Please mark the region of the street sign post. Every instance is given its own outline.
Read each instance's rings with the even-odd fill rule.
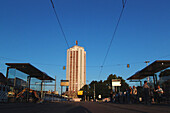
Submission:
[[[115,92],[117,92],[119,86],[120,88],[121,84],[121,79],[112,79],[112,87],[115,87]],[[119,91],[120,93],[120,89],[119,87]]]

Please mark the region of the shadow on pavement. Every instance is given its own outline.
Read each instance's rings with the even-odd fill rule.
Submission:
[[[93,113],[91,112],[87,109],[85,107],[79,106],[78,107],[74,107],[74,108],[68,110],[66,113]]]

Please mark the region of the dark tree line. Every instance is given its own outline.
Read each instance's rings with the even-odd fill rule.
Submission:
[[[113,93],[113,92],[111,93],[112,90],[111,85],[111,80],[114,79],[121,79],[121,84],[120,91],[126,91],[124,90],[128,89],[129,86],[122,77],[111,74],[110,74],[107,79],[108,80],[101,81],[103,80],[97,81],[92,81],[89,85],[85,85],[81,90],[83,90],[83,95],[91,99],[94,98],[94,86],[95,88],[95,96],[98,100],[98,95],[100,95],[103,97],[101,98],[106,98],[111,96],[109,95]]]

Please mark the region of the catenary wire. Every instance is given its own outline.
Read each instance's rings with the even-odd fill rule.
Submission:
[[[135,62],[123,63],[119,64],[105,65],[105,67],[112,67],[121,66],[129,64],[131,65],[134,64],[141,64],[145,62],[142,61],[138,61],[140,62]],[[14,61],[22,62],[25,60],[21,60],[8,57],[0,56],[0,60],[7,59],[5,60]],[[53,64],[49,63],[49,64],[44,63],[32,62],[34,64],[43,65],[52,66],[56,66],[61,67],[59,66],[63,66],[65,65]],[[154,60],[161,59],[165,58],[170,57],[170,54],[162,56],[161,56],[156,59],[151,59],[148,61],[153,62]],[[98,68],[102,66],[96,65],[88,65],[90,66],[85,66],[87,67],[94,68],[92,67],[96,68],[97,67]]]
[[[124,2],[125,1],[121,1],[123,2],[123,6],[119,17],[116,25],[113,33],[112,38],[109,45],[105,56],[103,62],[101,66],[101,69],[99,73],[99,79],[104,66],[106,60],[111,47],[113,40],[115,37],[115,35],[117,31],[121,18],[124,11],[124,10],[127,0]]]
[[[50,0],[55,14],[56,18],[61,30],[66,43],[69,49],[69,45],[64,31],[58,16],[53,2],[54,1]]]

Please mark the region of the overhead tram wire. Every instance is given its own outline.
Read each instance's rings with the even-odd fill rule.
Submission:
[[[140,62],[131,62],[118,64],[106,65],[104,66],[107,67],[111,67],[122,66],[126,66],[128,64],[132,65],[133,64],[143,64],[143,61],[138,61]],[[8,57],[0,56],[0,60],[2,61],[4,60],[2,59],[7,59],[5,60],[3,61],[10,60],[8,61],[13,61],[24,62],[23,58],[22,60],[21,60]],[[41,63],[35,62],[31,62],[31,63],[40,65],[44,65],[45,67],[45,65],[50,66],[54,66],[61,67],[64,65],[51,64]],[[157,59],[149,59],[150,62],[154,62],[152,61],[156,60],[165,58],[170,57],[170,54],[166,54],[168,55],[158,57]],[[92,68],[98,68],[102,66],[96,65],[89,65],[85,67]]]
[[[26,61],[22,59],[22,60],[12,58],[8,57],[0,56],[0,61],[15,61],[20,62],[24,62]],[[57,64],[53,64],[51,63],[49,64],[36,62],[29,62],[31,63],[40,65],[45,66],[53,66],[60,67],[64,66],[60,64],[61,65]],[[97,68],[101,66],[93,65],[89,65],[91,66],[85,66],[87,67],[93,68]],[[85,67],[83,66],[81,66],[81,67]],[[79,67],[80,67],[80,66],[79,66]]]
[[[55,8],[54,4],[52,0],[50,0],[55,14],[57,20],[61,30],[66,43],[69,49],[69,45],[68,42],[66,38],[66,36],[60,21]]]
[[[124,11],[124,10],[127,0],[124,2],[124,0],[122,0],[122,2],[123,6],[119,17],[115,28],[113,33],[112,38],[111,40],[108,48],[106,54],[104,58],[104,60],[101,66],[101,69],[99,75],[99,79],[104,66],[106,60],[109,52],[114,38],[118,27],[120,22],[120,20]]]

